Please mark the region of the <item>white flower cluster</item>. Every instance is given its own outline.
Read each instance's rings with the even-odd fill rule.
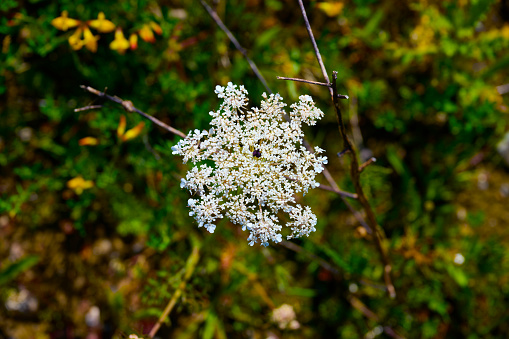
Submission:
[[[260,108],[248,108],[247,90],[242,86],[238,87],[229,82],[227,87],[217,86],[215,92],[223,101],[218,111],[209,113],[213,118],[210,124],[212,128],[208,131],[195,130],[190,132],[187,137],[172,147],[173,153],[183,156],[184,163],[190,160],[195,165],[181,181],[181,185],[196,196],[188,201],[192,216],[212,234],[215,229],[214,221],[227,216],[233,223],[242,225],[242,229],[251,232],[248,239],[250,246],[258,242],[265,246],[271,241],[278,242],[282,241],[282,227],[278,215],[279,211],[286,213],[291,220],[285,224],[292,232],[286,239],[304,236],[314,231],[317,219],[308,206],[303,207],[295,202],[295,193],[301,192],[307,193],[308,189],[320,186],[315,180],[316,174],[322,172],[327,161],[326,156],[317,156],[325,150],[315,146],[315,153],[310,153],[302,144],[303,135],[302,124],[313,125],[323,116],[323,112],[315,106],[311,97],[307,95],[300,96],[299,102],[291,106],[290,121],[285,121],[282,98],[279,94],[267,96],[264,92]]]

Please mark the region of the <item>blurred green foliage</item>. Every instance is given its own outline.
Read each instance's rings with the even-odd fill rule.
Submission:
[[[241,54],[196,1],[125,1],[112,3],[78,0],[53,1],[0,1],[0,252],[0,337],[22,338],[84,338],[91,333],[100,333],[105,338],[147,333],[177,290],[183,293],[159,334],[162,338],[327,337],[391,337],[392,330],[408,338],[499,338],[508,334],[509,253],[508,168],[495,148],[508,130],[507,95],[496,88],[508,82],[509,7],[505,1],[485,0],[354,0],[338,2],[309,1],[305,4],[327,71],[338,70],[340,91],[351,96],[343,108],[364,161],[374,155],[378,161],[364,170],[361,180],[386,234],[397,298],[391,301],[384,290],[382,262],[371,240],[336,194],[316,189],[303,198],[318,216],[317,232],[292,246],[248,247],[245,233],[223,219],[213,236],[198,228],[186,210],[188,196],[178,185],[187,168],[170,152],[178,139],[147,121],[140,134],[126,141],[117,130],[122,114],[127,116],[126,130],[136,128],[143,118],[83,92],[78,85],[89,85],[133,102],[136,107],[185,132],[192,128],[208,128],[209,112],[217,107],[214,86],[230,81],[247,86],[255,105],[264,89]],[[342,147],[327,89],[300,83],[277,81],[276,76],[323,80],[297,4],[278,0],[214,1],[218,13],[261,70],[272,89],[290,101],[302,94],[312,94],[327,116],[308,132],[310,142],[327,149],[330,170],[342,189],[353,190],[348,174],[348,157],[335,157]],[[109,47],[116,33],[98,33],[97,51],[73,50],[67,40],[75,30],[59,31],[50,23],[65,10],[81,23],[97,18],[100,11],[129,37],[153,21],[163,29],[153,43],[138,40],[138,48],[121,54]],[[284,303],[293,306],[299,328],[283,328],[270,315]],[[190,239],[199,239],[200,258],[188,281],[185,277],[194,244]],[[93,305],[100,309],[100,326],[93,326],[89,319]],[[99,109],[73,111],[86,105],[104,105]]]

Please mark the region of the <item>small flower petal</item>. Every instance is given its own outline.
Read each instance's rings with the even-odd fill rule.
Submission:
[[[115,50],[121,54],[124,54],[125,52],[130,46],[129,42],[125,37],[123,33],[121,28],[117,28],[115,32],[115,38],[110,44],[110,49]]]
[[[65,9],[61,14],[61,16],[56,18],[51,21],[51,24],[56,28],[63,31],[67,31],[70,28],[77,27],[80,23],[80,21],[75,19],[69,18],[68,17],[68,13]]]
[[[107,33],[112,32],[115,28],[115,24],[109,20],[105,19],[105,16],[103,12],[98,13],[98,19],[88,21],[88,25],[93,28],[102,33]]]

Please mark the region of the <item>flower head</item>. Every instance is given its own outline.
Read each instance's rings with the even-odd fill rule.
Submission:
[[[115,50],[117,50],[120,54],[124,54],[126,50],[130,47],[130,43],[129,42],[125,37],[123,33],[121,28],[117,28],[115,31],[115,36],[114,40],[110,43],[110,49]]]
[[[73,19],[68,17],[68,12],[64,10],[61,14],[61,16],[56,18],[51,21],[51,24],[55,27],[60,30],[66,31],[70,28],[76,27],[80,24],[80,20]]]
[[[102,12],[100,12],[97,19],[88,21],[88,25],[93,28],[102,33],[107,33],[112,32],[115,28],[115,24],[105,18],[105,14]]]
[[[323,112],[315,106],[310,96],[301,96],[299,102],[291,106],[290,121],[285,121],[283,117],[285,104],[279,94],[267,96],[264,92],[260,108],[248,108],[247,89],[228,83],[227,87],[217,86],[215,92],[223,102],[218,111],[209,112],[213,119],[210,124],[212,128],[208,131],[195,130],[190,132],[187,137],[172,147],[173,153],[183,156],[184,163],[190,161],[195,165],[182,180],[181,187],[186,188],[192,193],[197,195],[188,202],[193,217],[211,233],[215,230],[214,222],[224,215],[250,233],[248,240],[250,245],[260,243],[267,246],[270,241],[281,242],[283,225],[278,215],[280,211],[286,213],[290,220],[285,226],[291,230],[286,239],[307,235],[315,230],[316,218],[309,207],[303,207],[295,201],[295,193],[307,193],[308,189],[320,186],[315,180],[316,174],[323,171],[323,164],[327,163],[326,157],[317,155],[325,151],[317,147],[314,153],[310,153],[302,144],[303,133],[301,129],[303,123],[313,125],[323,116]]]

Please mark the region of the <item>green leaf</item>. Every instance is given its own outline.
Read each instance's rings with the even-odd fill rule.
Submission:
[[[5,284],[14,279],[20,274],[29,269],[33,266],[39,262],[39,256],[31,255],[33,256],[28,256],[16,262],[11,264],[1,271],[0,272],[0,285]]]

